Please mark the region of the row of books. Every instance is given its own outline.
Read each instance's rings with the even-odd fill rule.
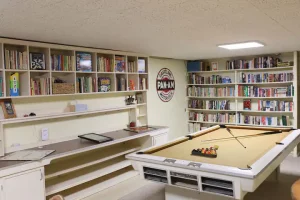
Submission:
[[[238,96],[245,97],[289,97],[294,96],[294,88],[291,84],[291,86],[274,88],[262,88],[254,86],[245,86],[239,85],[238,88]]]
[[[209,110],[230,110],[230,101],[228,100],[197,100],[193,99],[188,101],[188,108],[206,109]]]
[[[189,86],[187,90],[187,94],[188,96],[201,97],[230,97],[228,96],[234,97],[235,95],[235,88],[233,87],[231,87],[215,88],[217,87],[210,88],[193,86]]]
[[[236,113],[217,113],[213,114],[207,113],[193,112],[189,112],[189,120],[201,122],[212,122],[229,123],[235,123],[236,121]]]
[[[147,82],[147,78],[139,78],[139,90],[147,90],[148,87]]]
[[[274,59],[273,57],[269,56],[265,57],[262,57],[254,58],[250,60],[244,60],[240,59],[240,60],[227,61],[226,64],[226,68],[227,70],[234,69],[246,69],[265,68],[272,68],[277,66],[277,62],[280,61],[278,58]]]
[[[50,95],[51,88],[50,87],[50,78],[33,78],[30,80],[31,94],[32,95]]]
[[[241,124],[254,125],[261,125],[280,126],[289,126],[291,125],[290,121],[290,117],[288,116],[255,116],[245,115],[242,113],[238,113],[237,118],[237,122]]]
[[[289,72],[287,73],[260,73],[256,74],[248,73],[240,73],[240,83],[254,83],[271,82],[282,82],[293,81],[294,77],[293,78],[293,73]]]
[[[28,69],[28,55],[27,51],[25,51],[11,50],[5,49],[5,68],[8,69]]]
[[[191,133],[197,132],[203,129],[201,129],[201,124],[199,123],[188,123],[188,132]]]
[[[128,64],[128,72],[131,73],[137,72],[137,62],[135,61],[129,61]]]
[[[100,72],[113,72],[114,70],[114,59],[112,58],[100,57],[100,55],[97,59],[97,71]]]
[[[78,77],[76,81],[77,93],[90,93],[95,92],[96,84],[96,78],[88,77]]]
[[[293,111],[294,107],[294,103],[290,101],[279,101],[275,100],[271,101],[262,100],[258,100],[258,111]]]
[[[74,71],[74,56],[58,55],[51,55],[51,69],[54,71]]]
[[[228,83],[232,83],[232,81],[230,77],[223,77],[220,75],[214,75],[207,77],[202,76],[193,73],[188,75],[189,84],[213,84]]]

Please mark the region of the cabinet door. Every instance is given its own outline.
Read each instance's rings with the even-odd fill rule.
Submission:
[[[45,198],[45,188],[43,172],[43,168],[42,168],[34,170],[6,177],[3,178],[2,187],[3,200],[44,200]]]
[[[160,145],[166,143],[168,139],[168,135],[167,133],[163,133],[158,135],[153,136],[152,140],[152,144],[153,146],[158,145]]]

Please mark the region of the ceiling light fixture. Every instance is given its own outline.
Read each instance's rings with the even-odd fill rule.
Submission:
[[[243,42],[241,43],[236,43],[230,44],[218,45],[218,47],[223,48],[230,50],[242,49],[249,48],[254,48],[266,46],[261,43],[257,42]]]

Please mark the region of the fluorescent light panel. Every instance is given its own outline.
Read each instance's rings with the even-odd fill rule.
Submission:
[[[218,45],[218,47],[223,48],[230,50],[240,49],[251,48],[263,47],[264,45],[258,42],[245,42],[241,43],[228,44],[224,45]]]

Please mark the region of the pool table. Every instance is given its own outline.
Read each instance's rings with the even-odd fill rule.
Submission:
[[[276,177],[276,173],[281,162],[292,150],[300,141],[300,130],[296,130],[282,127],[280,128],[245,126],[222,125],[217,125],[204,130],[187,135],[176,139],[159,146],[152,147],[125,156],[131,160],[135,169],[139,170],[141,176],[146,179],[167,184],[170,186],[183,188],[192,192],[203,192],[242,200],[247,192],[252,192],[265,180],[272,174]],[[192,155],[192,150],[196,149],[199,152],[204,149],[210,150],[216,148],[216,157],[207,157],[207,155]]]

